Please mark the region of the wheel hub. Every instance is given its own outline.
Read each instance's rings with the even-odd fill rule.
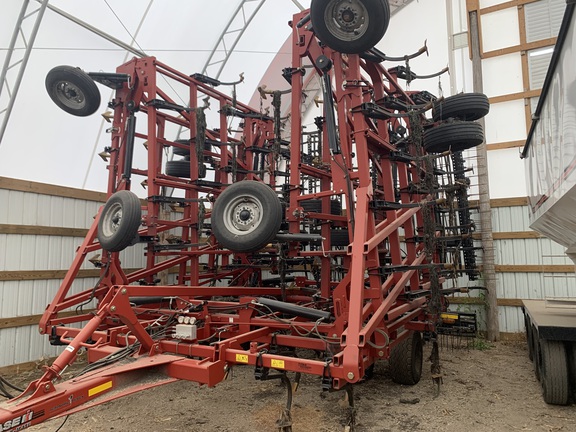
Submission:
[[[83,92],[78,88],[72,84],[67,82],[61,82],[57,88],[58,92],[58,96],[61,101],[68,106],[75,108],[85,105],[85,100]]]
[[[331,32],[336,36],[344,40],[361,35],[366,31],[366,25],[368,21],[368,15],[366,10],[362,3],[355,0],[341,0],[339,1],[334,1],[326,9],[326,22]]]
[[[242,202],[236,203],[233,209],[230,222],[235,231],[244,232],[252,230],[259,222],[261,218],[261,210],[257,203],[248,199]]]

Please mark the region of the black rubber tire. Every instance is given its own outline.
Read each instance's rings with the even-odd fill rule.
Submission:
[[[214,204],[211,219],[212,230],[215,237],[222,246],[236,252],[254,252],[260,250],[274,239],[280,228],[282,221],[282,205],[276,193],[266,184],[255,181],[241,181],[228,187],[219,195]],[[243,221],[242,212],[248,219]]]
[[[387,30],[390,19],[390,8],[387,0],[312,0],[310,10],[312,26],[316,35],[324,44],[338,52],[347,53],[362,53],[374,47],[382,38]]]
[[[190,161],[186,159],[182,159],[178,160],[166,161],[166,174],[170,176],[178,177],[183,178],[191,178],[190,165]],[[201,164],[199,168],[198,178],[205,178],[207,173],[206,165]]]
[[[481,93],[460,93],[446,98],[439,102],[435,103],[432,111],[433,119],[435,122],[452,118],[464,121],[473,121],[482,118],[488,114],[490,109],[489,101],[487,96]]]
[[[300,205],[306,212],[315,213],[322,213],[322,201],[319,199],[309,199],[311,200],[300,201]],[[342,209],[342,205],[340,201],[336,200],[330,200],[330,210],[332,215],[341,215]]]
[[[526,340],[527,344],[528,356],[531,361],[533,361],[534,356],[533,341],[532,326],[527,314],[524,318],[525,322]]]
[[[414,385],[419,382],[422,374],[423,354],[423,341],[420,333],[412,331],[410,335],[391,350],[389,361],[389,368],[392,380],[397,384]]]
[[[429,129],[424,132],[423,140],[425,149],[430,153],[442,153],[450,150],[454,152],[461,151],[475,147],[483,143],[484,139],[484,133],[481,125],[473,122],[451,122],[444,123]]]
[[[97,238],[103,249],[112,252],[118,252],[133,244],[137,238],[142,216],[141,205],[139,198],[133,193],[129,191],[123,190],[115,193],[108,199],[100,215]]]
[[[83,117],[91,115],[99,109],[101,102],[101,97],[97,86],[90,76],[78,68],[63,65],[55,67],[48,72],[45,81],[45,86],[48,94],[55,104],[63,110],[73,115]]]
[[[184,139],[174,140],[175,143],[186,145],[189,147],[185,149],[183,148],[174,146],[173,149],[173,153],[174,155],[183,156],[189,156],[190,154],[190,140]]]
[[[332,247],[344,247],[350,245],[349,235],[349,231],[346,229],[339,230],[335,229],[330,230],[331,244]]]
[[[189,147],[187,149],[183,148],[174,146],[173,148],[173,152],[175,155],[182,156],[190,156],[190,150],[191,140],[189,139],[179,139],[174,141],[176,143],[186,145]],[[210,142],[206,141],[205,140],[204,146],[204,150],[207,151],[212,151],[212,146]]]
[[[532,324],[532,335],[533,365],[536,379],[539,381],[541,380],[541,357],[542,357],[540,348],[539,339],[539,335],[535,326]]]
[[[570,382],[572,394],[572,398],[573,402],[576,402],[576,342],[572,342],[569,346],[568,350],[569,356],[569,370]]]
[[[544,401],[549,404],[560,405],[567,405],[570,397],[568,365],[565,344],[561,341],[555,341],[540,339],[541,361],[541,382]]]

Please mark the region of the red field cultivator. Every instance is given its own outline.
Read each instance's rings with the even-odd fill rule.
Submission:
[[[110,145],[105,151],[109,159],[108,201],[100,210],[58,292],[41,319],[40,332],[65,349],[40,379],[30,384],[23,394],[0,407],[2,431],[12,431],[154,386],[180,379],[213,386],[225,379],[232,366],[253,367],[256,379],[279,379],[289,384],[290,373],[318,375],[324,390],[352,389],[352,385],[370,375],[376,360],[388,360],[394,381],[415,385],[421,377],[424,340],[433,342],[433,376],[438,387],[441,381],[437,336],[448,294],[460,289],[455,285],[445,289],[444,282],[462,276],[477,277],[464,163],[461,151],[483,142],[483,131],[475,121],[489,111],[485,96],[470,93],[439,100],[426,91],[404,91],[398,81],[412,81],[419,77],[405,65],[387,69],[381,63],[391,59],[373,47],[385,33],[390,14],[387,1],[312,1],[311,9],[293,17],[292,64],[282,73],[291,86],[290,129],[284,130],[280,102],[283,92],[272,92],[274,112],[262,113],[217,90],[223,83],[205,76],[183,74],[152,58],[133,59],[112,73],[86,73],[71,67],[55,67],[45,80],[49,93],[59,106],[74,115],[90,115],[100,104],[95,81],[115,89]],[[323,114],[315,119],[316,131],[303,133],[302,107],[306,80],[315,73],[323,85]],[[94,288],[77,293],[72,287],[83,262],[98,254],[91,262],[100,268],[100,277]],[[144,244],[145,267],[127,270],[120,261],[120,251]],[[61,382],[60,375],[85,349],[89,364],[76,378]],[[146,147],[147,165],[134,167],[134,153]],[[178,104],[172,90],[184,88],[191,105]],[[130,189],[141,182],[147,187],[147,198],[141,201]],[[279,427],[290,431],[289,404]],[[167,135],[180,128],[185,139],[173,140]]]

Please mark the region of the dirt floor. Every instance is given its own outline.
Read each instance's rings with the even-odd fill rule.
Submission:
[[[430,375],[430,364],[426,361],[421,382],[413,387],[394,384],[391,380],[385,362],[377,365],[374,378],[354,387],[357,412],[357,432],[438,431],[576,431],[576,406],[550,406],[544,403],[528,357],[525,342],[502,342],[489,346],[481,340],[474,348],[442,348],[444,382],[440,395],[436,398]],[[237,431],[264,432],[277,431],[275,424],[285,402],[285,391],[278,381],[254,381],[252,368],[236,367],[228,380],[213,388],[202,387],[188,382],[177,382],[143,392],[70,416],[59,432],[146,431]],[[292,416],[294,432],[313,432],[344,431],[347,418],[347,410],[343,392],[322,392],[318,377],[303,376],[299,390],[295,395]],[[62,417],[29,429],[33,431],[55,432],[62,423]],[[20,383],[32,376],[19,376]],[[430,353],[427,345],[425,354]]]

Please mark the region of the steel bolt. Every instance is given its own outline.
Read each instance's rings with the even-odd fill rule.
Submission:
[[[44,329],[43,328],[39,328],[39,332],[40,334],[44,334]]]
[[[51,385],[50,384],[46,384],[44,387],[44,391],[47,392],[49,392],[51,388]]]
[[[384,356],[384,352],[383,351],[379,351],[378,354],[379,357],[383,357]]]
[[[124,287],[121,291],[121,294],[124,295],[127,293],[127,289],[125,288]]]
[[[111,306],[110,310],[112,311],[110,312],[115,312],[116,310],[116,306]]]
[[[353,380],[355,376],[353,372],[349,372],[347,375],[347,376],[349,380]]]

